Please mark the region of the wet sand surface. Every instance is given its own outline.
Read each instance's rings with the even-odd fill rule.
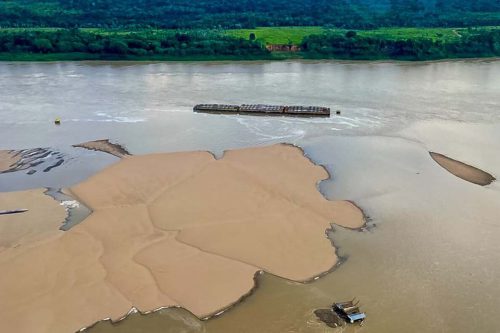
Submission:
[[[0,152],[0,173],[3,172],[9,171],[21,158],[21,156],[14,151],[2,150]]]
[[[438,164],[451,173],[460,178],[475,184],[484,186],[492,183],[496,178],[480,169],[479,169],[441,154],[434,152],[430,152],[430,155]]]
[[[64,156],[61,152],[53,151],[48,148],[33,148],[31,149],[27,149],[16,151],[8,151],[7,154],[0,154],[0,163],[4,164],[5,166],[3,173],[12,172],[23,171],[30,175],[40,172],[46,173],[62,165],[65,161]]]
[[[88,331],[95,332],[299,332],[444,332],[497,331],[496,309],[500,308],[499,269],[499,187],[498,182],[482,187],[457,178],[433,161],[428,152],[437,152],[476,167],[494,176],[500,174],[499,133],[500,113],[500,61],[484,60],[429,63],[314,63],[126,64],[121,65],[69,63],[39,64],[0,64],[0,110],[7,121],[0,123],[0,149],[24,149],[37,146],[54,147],[68,156],[68,162],[40,176],[38,172],[31,176],[19,172],[0,174],[0,192],[46,186],[64,187],[74,185],[118,159],[112,155],[64,146],[104,138],[123,144],[134,154],[207,149],[220,158],[226,149],[290,142],[301,146],[313,161],[325,165],[333,179],[320,184],[321,192],[331,199],[351,199],[370,216],[367,231],[359,232],[336,227],[332,237],[343,263],[332,272],[311,283],[297,283],[264,273],[257,278],[258,288],[242,302],[217,318],[202,322],[184,309],[165,309],[149,315],[134,314],[118,324],[99,323]],[[206,102],[237,103],[256,102],[269,103],[319,104],[342,110],[342,116],[328,119],[278,119],[201,115],[190,112],[193,104]],[[318,321],[313,310],[327,307],[334,301],[350,299],[356,295],[369,316],[365,325],[335,330]],[[55,251],[70,265],[86,247],[98,244],[89,241],[73,245],[81,251]],[[82,304],[83,316],[94,315],[107,306],[108,295],[104,293],[103,302]],[[90,265],[79,265],[81,274],[99,276]],[[66,311],[56,306],[57,320],[66,321]],[[57,116],[64,118],[62,126],[54,127],[51,119]],[[76,296],[63,287],[58,292],[69,297]]]
[[[0,173],[0,192],[17,191],[36,188],[53,188],[58,189],[68,187],[82,181],[107,166],[119,160],[116,156],[96,151],[91,151],[84,149],[71,147],[69,144],[65,146],[60,145],[55,147],[47,148],[32,148],[24,147],[18,151],[20,159],[16,163],[15,168],[8,172]],[[30,156],[33,152],[36,155]]]
[[[350,228],[360,228],[364,222],[362,212],[349,201],[327,201],[315,187],[318,182],[328,178],[327,172],[307,159],[299,148],[289,145],[275,145],[227,152],[218,161],[208,152],[171,153],[128,157],[70,189],[70,193],[94,211],[89,217],[63,234],[56,232],[57,237],[41,238],[40,243],[27,241],[0,254],[0,269],[7,273],[0,276],[0,330],[31,333],[36,326],[38,332],[54,332],[75,331],[108,317],[115,321],[123,317],[133,308],[145,312],[168,306],[181,306],[201,318],[215,313],[236,302],[254,288],[254,275],[262,270],[290,280],[309,280],[331,269],[337,260],[332,244],[325,234],[332,224]],[[25,233],[24,228],[12,218],[1,221],[20,233]],[[57,273],[44,278],[19,280],[18,276],[39,276],[46,270]],[[56,216],[40,216],[45,221],[57,221]],[[24,313],[30,313],[30,321],[23,321]],[[68,268],[67,257],[76,254]],[[64,320],[49,320],[63,314]],[[80,274],[83,267],[89,268],[85,274]],[[9,238],[1,240],[9,244],[13,241]],[[31,263],[46,263],[42,267]],[[3,193],[11,201],[10,193]],[[86,303],[88,310],[80,310]]]

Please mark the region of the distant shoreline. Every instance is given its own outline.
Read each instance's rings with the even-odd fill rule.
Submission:
[[[116,57],[112,55],[98,56],[83,53],[65,54],[52,53],[50,54],[39,54],[19,53],[15,54],[9,53],[0,53],[0,63],[15,62],[19,62],[34,63],[39,62],[43,63],[58,62],[72,62],[113,63],[139,63],[192,62],[215,62],[219,63],[224,62],[267,62],[294,61],[310,63],[319,62],[366,63],[370,63],[374,62],[379,63],[427,63],[470,60],[471,61],[489,60],[496,61],[500,60],[499,56],[488,56],[480,57],[476,56],[466,57],[450,57],[435,59],[424,59],[420,60],[395,58],[377,58],[365,59],[318,57],[307,57],[296,54],[288,57],[282,54],[258,57],[247,57],[225,56],[216,57],[200,56],[172,57],[167,56],[159,57],[136,57],[132,56],[122,57]]]
[[[66,53],[62,54],[58,53],[42,54],[20,53],[0,53],[0,62],[71,62],[75,61],[88,62],[135,62],[140,63],[153,62],[222,62],[227,61],[231,62],[235,61],[239,62],[264,61],[285,61],[294,60],[307,62],[326,61],[351,62],[355,63],[370,62],[403,62],[414,63],[437,62],[468,60],[500,60],[499,56],[490,56],[450,57],[435,59],[424,59],[420,60],[395,58],[343,58],[321,57],[309,57],[295,53],[291,53],[289,57],[285,54],[271,54],[267,56],[237,57],[239,56],[187,56],[183,57],[161,56],[133,56],[119,57],[112,55],[97,55],[88,53]]]
[[[137,30],[85,28],[77,29],[49,28],[0,28],[0,61],[107,61],[188,61],[192,62],[205,61],[276,61],[300,59],[305,60],[385,61],[395,60],[416,62],[445,60],[450,59],[495,58],[500,55],[495,43],[500,39],[500,26],[460,28],[421,28],[387,27],[365,30],[349,30],[337,28],[325,28],[318,26],[307,27],[261,27],[253,29],[190,29],[186,30],[164,29],[141,29]]]

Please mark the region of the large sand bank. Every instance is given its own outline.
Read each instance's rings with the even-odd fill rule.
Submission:
[[[166,306],[182,306],[201,318],[232,304],[253,288],[255,272],[262,270],[293,280],[307,280],[330,269],[338,260],[324,231],[333,223],[350,228],[361,227],[364,222],[361,211],[348,201],[327,201],[317,189],[316,183],[328,177],[327,171],[304,157],[301,149],[288,145],[276,145],[267,147],[229,151],[218,161],[208,152],[171,153],[128,157],[72,188],[71,192],[94,211],[85,221],[66,232],[57,231],[53,237],[6,249],[0,253],[0,332],[72,332],[104,318],[120,319],[134,306],[144,312]]]

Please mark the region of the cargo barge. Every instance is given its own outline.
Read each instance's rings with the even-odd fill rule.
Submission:
[[[330,117],[330,108],[317,106],[289,106],[277,105],[255,104],[232,105],[220,104],[199,104],[193,107],[194,112],[212,113],[219,114],[237,114],[260,115],[287,116],[318,117]]]

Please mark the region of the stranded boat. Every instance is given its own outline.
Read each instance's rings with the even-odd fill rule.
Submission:
[[[357,306],[359,302],[354,303],[354,299],[351,301],[338,303],[334,303],[332,306],[333,311],[336,313],[347,322],[350,323],[363,322],[366,317],[365,313],[360,311],[359,307]]]
[[[193,111],[198,112],[222,114],[238,114],[261,115],[297,116],[314,117],[330,117],[330,108],[318,106],[288,106],[278,105],[256,104],[230,105],[222,104],[199,104],[193,107]]]

